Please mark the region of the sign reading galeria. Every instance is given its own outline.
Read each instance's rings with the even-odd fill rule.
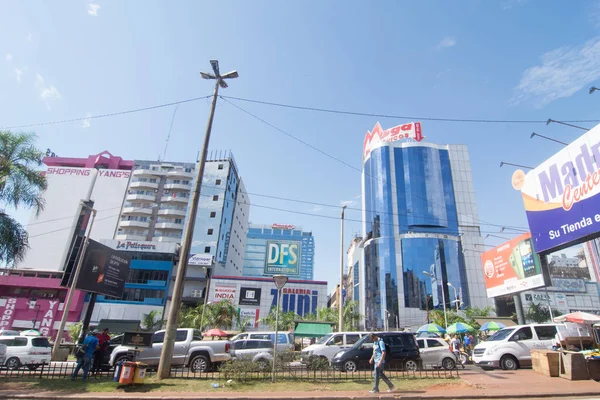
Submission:
[[[561,248],[598,236],[600,229],[600,125],[597,125],[559,152],[528,173],[522,182],[516,188],[520,187],[535,249],[539,253],[560,247]]]
[[[535,252],[532,245],[531,234],[526,233],[504,244],[482,254],[481,257],[488,298],[519,292],[538,287],[544,286],[544,282],[539,257]]]
[[[129,267],[131,258],[125,255],[126,253],[120,252],[91,239],[85,253],[83,263],[77,283],[75,288],[85,291],[113,297],[121,298],[124,289],[124,285],[129,273]]]

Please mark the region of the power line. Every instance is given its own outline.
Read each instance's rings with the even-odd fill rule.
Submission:
[[[329,158],[346,166],[373,179],[375,179],[387,184],[386,180],[382,178],[374,176],[365,172],[361,169],[354,166],[320,149],[289,133],[258,116],[246,110],[234,103],[226,99],[221,96],[222,99],[236,108],[241,111],[260,121],[281,133],[306,146],[324,155]],[[419,198],[440,208],[446,209],[446,204],[442,205],[431,200],[418,195],[417,193],[413,193],[414,196]],[[490,223],[479,218],[478,217],[478,222],[482,222],[488,225],[501,227],[506,226]],[[390,185],[396,189],[396,185],[391,181]],[[526,231],[528,229],[516,228]],[[512,229],[517,227],[508,227]]]
[[[546,124],[548,120],[509,120],[487,119],[469,119],[413,116],[403,116],[383,114],[349,111],[329,109],[270,102],[250,99],[237,97],[219,95],[224,100],[229,99],[264,105],[301,110],[336,114],[373,117],[395,119],[423,121],[457,122],[474,123],[521,123],[525,124],[536,123],[542,123]],[[581,123],[587,123],[600,122],[600,120],[568,120],[562,122]]]
[[[193,102],[211,97],[212,95],[199,97],[162,104],[141,108],[117,112],[96,115],[77,118],[52,121],[31,124],[8,126],[0,128],[1,129],[17,129],[34,127],[67,123],[93,119],[103,118],[128,114],[152,110],[186,103]]]

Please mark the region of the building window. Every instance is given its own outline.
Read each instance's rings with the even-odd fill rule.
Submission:
[[[210,253],[211,248],[209,247],[211,246],[206,246],[204,250],[205,253]]]
[[[190,168],[185,168],[185,172],[187,173],[191,173],[192,171],[192,169]]]
[[[213,201],[218,201],[219,197],[218,195],[214,195],[213,197]]]
[[[215,218],[216,216],[216,212],[212,211],[214,212],[210,212],[210,218]]]
[[[183,220],[180,218],[178,218],[173,221],[177,224],[182,224]]]
[[[217,186],[221,184],[221,180],[219,178],[218,180],[217,178],[216,183]]]
[[[224,165],[222,164],[218,164],[218,168],[219,170],[223,170],[224,169]]]
[[[207,233],[208,235],[212,235],[213,233],[213,229],[211,228],[212,229],[208,229]]]

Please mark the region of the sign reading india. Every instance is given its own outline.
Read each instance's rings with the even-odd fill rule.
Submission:
[[[371,132],[367,131],[364,141],[363,154],[363,160],[375,149],[382,146],[383,144],[402,140],[414,140],[419,142],[423,139],[421,127],[421,123],[419,122],[409,123],[397,126],[384,130],[382,128],[378,121]]]
[[[235,299],[236,289],[235,287],[227,286],[222,286],[216,285],[214,291],[214,301],[216,302],[223,301],[227,301],[233,303],[234,303]]]
[[[290,276],[297,276],[300,272],[301,248],[301,242],[293,241],[267,241],[265,268],[264,271],[265,275],[271,275],[282,274]]]
[[[600,125],[597,125],[540,165],[525,176],[521,191],[536,252],[545,252],[549,250],[562,248],[598,236],[600,231]]]

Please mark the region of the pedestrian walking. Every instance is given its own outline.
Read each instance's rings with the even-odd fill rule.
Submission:
[[[463,344],[464,350],[470,357],[471,342],[472,338],[469,334],[465,334],[465,335],[463,339]]]
[[[454,353],[456,357],[457,361],[461,363],[463,369],[465,369],[465,367],[462,361],[461,360],[461,342],[458,336],[459,335],[454,335],[453,339],[451,341],[452,350]]]
[[[102,332],[97,336],[98,340],[98,344],[99,348],[94,352],[93,373],[95,374],[101,371],[102,365],[107,351],[110,344],[110,337],[108,328],[104,328]]]
[[[77,364],[72,376],[72,380],[76,380],[79,370],[83,368],[83,381],[86,381],[87,377],[89,371],[91,366],[94,353],[99,347],[97,338],[98,332],[94,330],[88,333],[82,344],[76,349]]]
[[[374,365],[374,384],[373,389],[369,392],[373,394],[379,393],[379,380],[382,379],[388,386],[388,392],[392,392],[395,387],[392,383],[387,377],[384,372],[385,366],[386,346],[382,339],[378,337],[376,333],[369,333],[370,337],[373,342],[373,354],[369,362],[369,363]]]

